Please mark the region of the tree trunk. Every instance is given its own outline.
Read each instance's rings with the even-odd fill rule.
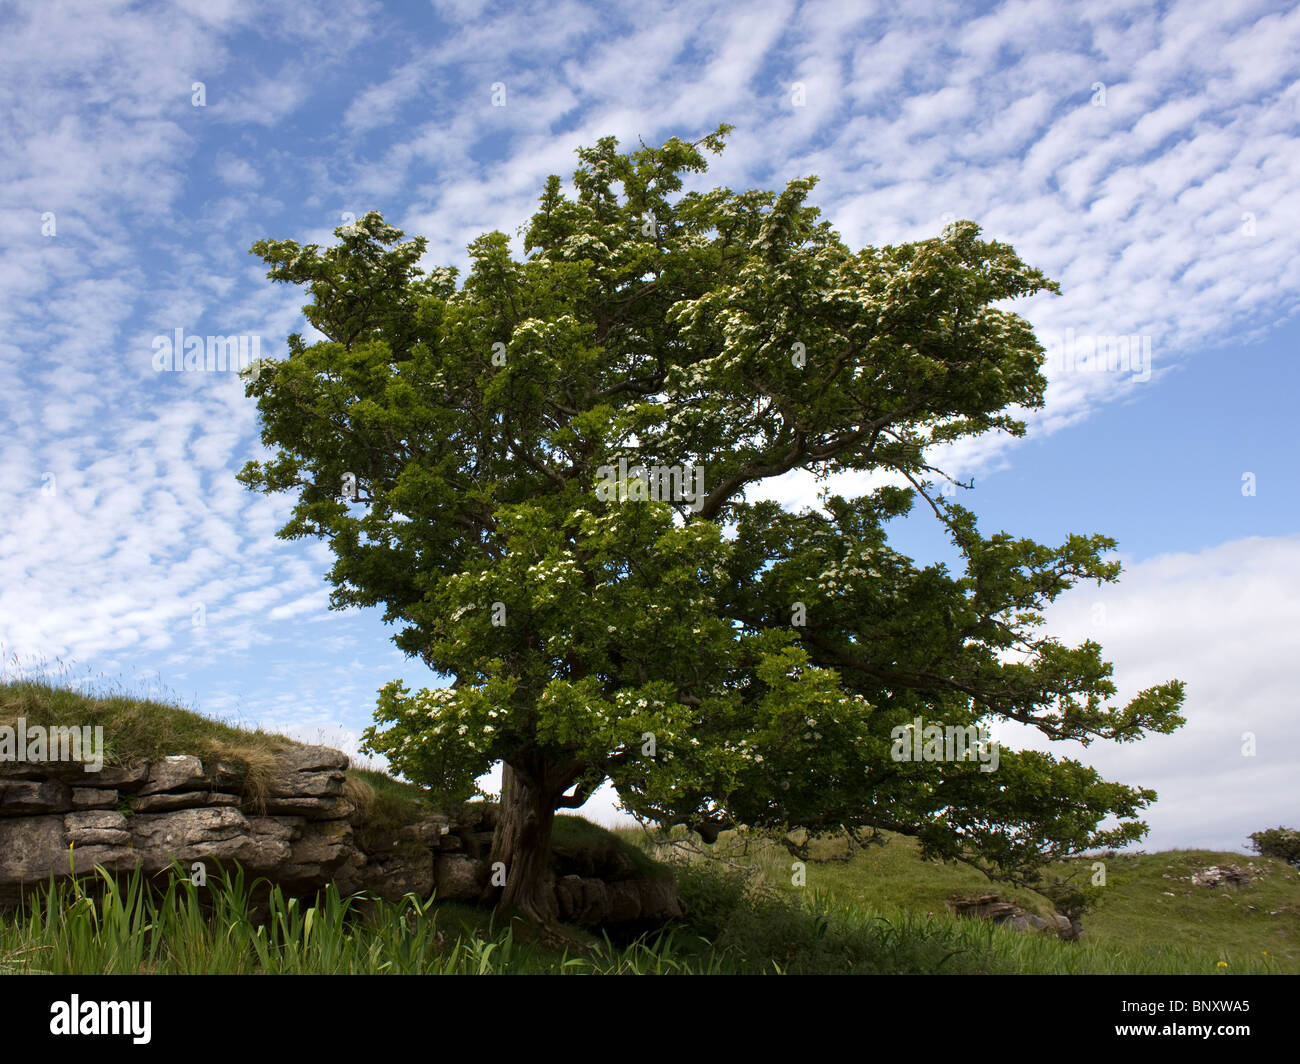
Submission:
[[[545,786],[545,775],[540,781],[506,763],[503,768],[500,808],[495,829],[490,859],[493,873],[498,879],[504,865],[505,882],[497,902],[498,912],[515,911],[545,929],[558,923],[558,913],[550,864],[552,831],[558,794],[552,794]]]

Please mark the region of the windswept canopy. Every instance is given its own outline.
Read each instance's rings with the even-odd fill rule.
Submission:
[[[517,261],[500,231],[476,239],[463,285],[453,269],[420,270],[424,239],[406,241],[375,212],[340,230],[332,248],[268,240],[253,246],[276,280],[307,286],[306,318],[325,339],[290,337],[288,358],[264,364],[248,384],[275,458],[246,466],[240,478],[259,490],[298,493],[284,536],[322,536],[334,550],[334,604],[382,606],[400,646],[455,682],[413,694],[397,683],[384,688],[370,745],[410,778],[463,794],[497,760],[547,808],[578,804],[609,779],[628,808],[655,821],[692,824],[711,837],[730,824],[816,831],[885,828],[920,837],[929,853],[973,860],[997,874],[1034,868],[1047,858],[1141,836],[1135,817],[1155,794],[1104,781],[1088,767],[1040,753],[1001,751],[997,764],[897,759],[896,733],[916,720],[961,728],[1013,718],[1056,738],[1129,740],[1178,727],[1182,683],[1164,683],[1119,706],[1097,643],[1070,648],[1038,633],[1042,608],[1079,580],[1115,580],[1111,539],[1073,534],[1059,548],[978,530],[972,513],[933,490],[932,445],[996,430],[1024,434],[1011,411],[1043,404],[1042,350],[1026,321],[999,305],[1056,285],[965,220],[922,242],[853,252],[807,200],[816,179],[793,179],[782,192],[682,192],[683,175],[707,169],[702,149],[721,151],[727,126],[700,141],[620,153],[613,137],[581,151],[571,199],[551,176]],[[897,485],[796,510],[752,499],[759,483],[796,469],[893,473]],[[884,527],[921,497],[948,528],[965,570],[918,566],[888,546]],[[624,469],[632,480],[613,498],[598,485]],[[684,491],[657,500],[653,484],[669,479]]]

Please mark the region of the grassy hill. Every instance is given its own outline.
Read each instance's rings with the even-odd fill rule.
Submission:
[[[206,926],[194,899],[174,898],[157,910],[136,884],[93,902],[67,884],[22,919],[0,917],[0,971],[163,971],[620,972],[669,971],[948,973],[1300,973],[1300,872],[1280,861],[1234,853],[1188,850],[1086,858],[1079,872],[1087,879],[1093,860],[1105,859],[1107,878],[1097,909],[1084,917],[1084,941],[1070,944],[1044,932],[1021,932],[953,915],[946,904],[952,897],[994,893],[1032,912],[1050,913],[1049,902],[1036,893],[996,886],[971,868],[922,861],[911,839],[886,836],[887,844],[849,853],[842,842],[815,842],[803,887],[791,885],[791,855],[771,841],[725,835],[710,857],[682,853],[684,838],[654,841],[638,829],[612,833],[575,816],[560,816],[556,825],[556,846],[633,849],[643,872],[674,871],[691,911],[687,919],[652,942],[611,943],[575,929],[572,936],[587,947],[577,957],[527,945],[485,910],[418,899],[378,907],[358,926],[345,901],[325,898],[311,921],[297,901],[288,900],[268,931],[235,920],[245,902],[236,886],[223,894],[224,938]],[[104,725],[109,763],[181,752],[234,764],[255,780],[289,738],[269,732],[236,728],[170,704],[114,693],[97,697],[39,682],[0,683],[0,723]],[[399,825],[438,805],[438,795],[375,772],[353,767],[348,773],[375,820]],[[1253,872],[1249,884],[1233,889],[1194,885],[1191,876],[1208,865],[1239,865]]]
[[[936,937],[960,950],[956,963],[966,970],[1059,973],[1181,973],[1185,974],[1300,973],[1300,871],[1279,860],[1228,852],[1187,850],[1088,857],[1050,870],[1063,875],[1075,870],[1086,882],[1095,860],[1105,860],[1107,881],[1095,910],[1083,917],[1084,940],[1072,944],[1047,933],[1019,932],[951,914],[948,898],[993,893],[1034,913],[1051,914],[1050,902],[1034,892],[994,884],[970,867],[921,860],[913,839],[886,835],[887,843],[848,855],[843,842],[815,842],[806,869],[806,886],[791,886],[792,856],[772,842],[722,837],[719,856],[745,870],[755,892],[840,928],[906,928],[917,938]],[[1193,872],[1215,866],[1236,865],[1254,872],[1250,885],[1237,889],[1193,885]],[[726,926],[713,928],[715,941],[725,944],[731,931]],[[635,830],[626,834],[634,842],[643,834]],[[712,863],[695,859],[693,869]]]

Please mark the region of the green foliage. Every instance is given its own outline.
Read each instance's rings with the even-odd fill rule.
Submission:
[[[1249,837],[1255,852],[1267,857],[1274,857],[1300,867],[1300,830],[1282,827],[1252,833]]]
[[[332,546],[333,605],[381,605],[399,646],[454,682],[434,691],[386,685],[365,743],[410,779],[451,795],[472,795],[475,779],[499,760],[553,807],[579,804],[607,779],[628,809],[660,824],[689,824],[709,837],[738,822],[773,830],[893,830],[917,836],[929,854],[974,862],[989,873],[1029,882],[1047,862],[1093,847],[1119,845],[1145,833],[1137,817],[1155,793],[1108,782],[1079,762],[1034,752],[1004,753],[997,773],[975,764],[892,760],[890,733],[919,715],[958,728],[1016,719],[1055,739],[1130,741],[1181,725],[1182,683],[1171,680],[1116,706],[1110,668],[1093,641],[1072,649],[1037,633],[1045,607],[1080,580],[1117,580],[1109,538],[1071,534],[1059,548],[978,530],[971,512],[936,495],[926,448],[990,431],[1025,432],[1009,411],[1043,405],[1042,351],[1028,323],[1002,305],[1057,286],[966,220],[928,241],[852,251],[806,201],[816,179],[799,177],[779,192],[679,191],[730,132],[725,125],[693,145],[677,139],[621,154],[613,137],[581,150],[571,199],[549,178],[517,261],[500,231],[473,241],[469,276],[416,266],[426,248],[372,214],[340,230],[332,248],[268,239],[253,246],[273,280],[306,286],[316,343],[291,335],[287,358],[261,364],[246,382],[273,457],[246,465],[239,477],[253,489],[297,494],[283,537],[319,536]],[[765,480],[794,471],[888,473],[905,483],[796,512],[749,497]],[[922,498],[962,554],[964,573],[920,566],[886,546],[885,524]],[[632,468],[700,468],[704,491],[691,499],[601,495],[601,477],[623,459]]]

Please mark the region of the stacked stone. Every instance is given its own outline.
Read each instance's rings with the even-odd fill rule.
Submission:
[[[237,861],[253,876],[266,876],[292,889],[326,881],[350,856],[355,808],[343,793],[347,757],[328,747],[293,746],[278,754],[260,807],[250,810],[233,767],[218,763],[206,768],[199,758],[182,754],[153,761],[139,760],[89,773],[78,763],[0,762],[0,900],[11,901],[23,886],[102,868],[110,872],[161,872],[177,860],[187,869],[200,860],[210,874]]]
[[[475,902],[491,897],[491,807],[469,807],[460,824],[433,813],[382,838],[369,838],[361,812],[345,792],[347,756],[329,747],[295,745],[281,751],[257,800],[246,794],[241,777],[231,766],[186,755],[135,761],[89,773],[78,763],[0,762],[0,905],[14,905],[25,890],[100,867],[113,874],[162,873],[178,862],[187,874],[200,861],[208,877],[239,862],[250,881],[260,876],[294,894],[310,894],[333,882],[344,895],[365,891],[393,902],[406,895]],[[557,851],[556,897],[562,920],[585,924],[668,919],[685,913],[671,880],[637,877],[630,861],[620,855],[567,854]]]

